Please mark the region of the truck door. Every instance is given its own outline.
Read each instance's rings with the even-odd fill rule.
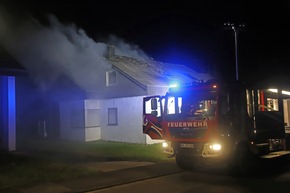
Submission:
[[[148,135],[153,139],[163,139],[163,131],[162,127],[163,113],[163,104],[161,96],[152,96],[148,97],[144,97],[143,100],[143,133]]]
[[[257,101],[258,107],[256,113],[255,122],[256,120],[256,134],[258,139],[263,140],[269,139],[284,138],[284,120],[282,108],[284,107],[279,103],[282,103],[282,100],[280,99],[278,91],[275,90],[277,89],[261,89],[256,91],[257,93]]]

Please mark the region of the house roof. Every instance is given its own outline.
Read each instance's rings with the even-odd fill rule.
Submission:
[[[203,81],[205,82],[213,78],[209,74],[199,73],[188,67],[184,65],[173,64],[169,63],[158,62],[153,60],[143,61],[137,60],[137,59],[125,56],[114,55],[109,57],[109,62],[112,64],[118,69],[136,81],[143,85],[148,86],[168,86],[173,83],[177,82],[181,84],[184,83],[189,83]]]
[[[25,72],[25,68],[17,62],[5,48],[0,45],[0,75],[17,75],[22,74]]]

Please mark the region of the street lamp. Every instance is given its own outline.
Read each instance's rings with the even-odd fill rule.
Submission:
[[[235,57],[236,73],[236,80],[239,80],[238,63],[238,31],[239,31],[246,26],[243,24],[241,24],[237,25],[233,23],[227,22],[228,23],[224,23],[224,27],[225,26],[231,30],[233,30],[235,37]]]

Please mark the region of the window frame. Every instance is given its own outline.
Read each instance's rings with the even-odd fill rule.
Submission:
[[[108,70],[110,71],[106,71],[106,86],[112,86],[117,85],[117,71],[115,70]],[[111,77],[114,72],[115,80],[113,83],[111,80],[112,78]]]
[[[116,108],[108,108],[108,115],[107,119],[108,117],[108,123],[107,121],[108,125],[109,125],[113,126],[118,125],[118,109]],[[110,117],[113,116],[115,117]]]

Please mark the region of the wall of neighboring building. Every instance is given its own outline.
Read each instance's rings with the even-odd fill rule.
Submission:
[[[53,85],[51,85],[49,89],[47,89],[45,93],[46,97],[47,109],[47,113],[46,117],[47,123],[48,137],[53,138],[59,138],[60,136],[60,109],[59,104],[63,102],[70,101],[81,101],[85,99],[85,93],[82,88],[79,87],[74,81],[63,75],[61,75]]]
[[[104,98],[101,101],[101,139],[105,140],[118,141],[133,143],[150,144],[163,142],[159,140],[153,140],[142,132],[142,128],[143,120],[142,116],[143,104],[143,97],[147,95],[165,95],[169,87],[163,86],[160,87],[156,86],[146,86],[146,88],[130,78],[119,71],[113,68],[108,71],[116,71],[116,84],[110,85],[108,87],[107,82],[104,82],[102,90],[94,96],[95,95],[90,95],[91,98],[98,97]],[[109,109],[114,111],[117,110],[117,124],[111,124],[108,122],[109,116]]]
[[[130,97],[99,100],[92,99],[90,100],[81,100],[62,102],[60,105],[60,139],[83,141],[90,141],[102,139],[105,140],[131,143],[146,144],[161,143],[163,140],[153,140],[142,132],[143,120],[142,114],[143,104],[142,105],[143,95],[138,97]]]
[[[39,124],[42,123],[47,122],[46,116],[47,112],[47,104],[45,99],[46,95],[40,91],[38,87],[28,76],[18,76],[16,80],[17,88],[16,92],[17,106],[17,138],[20,140],[29,138],[34,137],[39,137]]]
[[[8,150],[11,151],[16,150],[16,98],[15,94],[16,92],[15,77],[13,76],[0,76],[0,86],[1,84],[0,91],[1,110],[0,137],[0,149]]]
[[[100,100],[79,100],[77,101],[69,101],[60,103],[60,137],[61,139],[81,141],[90,141],[97,140],[101,138],[100,115]]]
[[[60,105],[60,138],[63,139],[70,140],[83,141],[85,140],[84,123],[84,102],[81,100],[77,101],[73,101],[61,102]]]
[[[142,125],[143,121],[142,114],[142,103],[143,97],[139,96],[137,97],[128,97],[103,100],[101,104],[101,123],[102,127],[101,132],[101,138],[105,140],[117,141],[133,143],[137,143],[146,144],[146,135],[142,131]],[[110,114],[109,110],[116,110],[116,119],[113,117],[108,116],[114,116],[114,114]]]
[[[116,73],[116,82],[117,83],[108,85],[107,81],[108,77],[104,76],[103,82],[100,82],[97,89],[92,91],[92,90],[87,91],[87,97],[88,99],[92,99],[99,98],[97,99],[118,98],[122,97],[139,96],[143,96],[147,94],[147,92],[146,88],[139,85],[133,80],[121,73],[117,70],[113,68],[111,69],[103,72],[99,72],[106,75],[108,72],[112,72],[115,71]]]
[[[26,76],[18,76],[16,80],[17,88],[16,96],[17,100],[17,139],[21,140],[25,139],[41,137],[54,138],[58,139],[60,136],[60,111],[59,105],[61,101],[66,101],[83,100],[85,95],[83,90],[76,86],[73,82],[68,79],[64,77],[60,77],[53,85],[50,85],[45,88],[40,89],[39,85],[30,78]]]
[[[84,122],[85,126],[85,141],[90,141],[97,140],[101,139],[101,111],[100,106],[101,101],[99,100],[85,100],[84,102],[85,118]]]
[[[149,96],[154,95],[165,95],[169,88],[169,84],[168,86],[147,86],[147,93]]]

